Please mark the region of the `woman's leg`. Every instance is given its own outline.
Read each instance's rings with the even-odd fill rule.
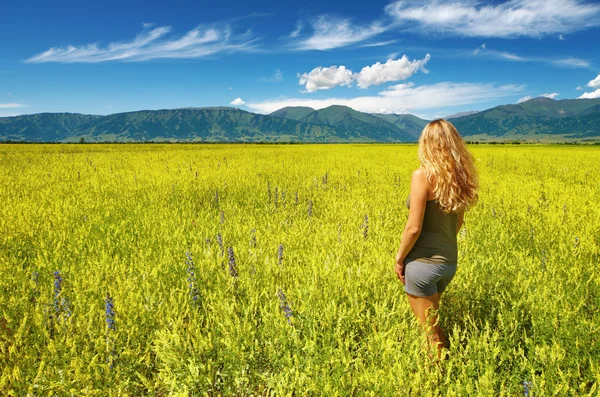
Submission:
[[[436,293],[430,296],[424,297],[415,296],[407,293],[408,299],[412,309],[420,324],[424,331],[427,332],[429,341],[437,347],[438,351],[438,357],[440,357],[442,348],[447,347],[447,342],[445,337],[438,322],[437,310],[439,309],[440,294]]]

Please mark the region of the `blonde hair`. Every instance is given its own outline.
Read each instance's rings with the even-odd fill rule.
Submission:
[[[477,190],[478,186],[478,179],[473,157],[466,147],[465,143],[456,129],[449,121],[438,119],[430,122],[423,130],[419,138],[419,145],[418,156],[422,166],[425,170],[429,186],[433,188],[433,193],[443,211],[447,213],[469,208],[477,202],[478,198]]]

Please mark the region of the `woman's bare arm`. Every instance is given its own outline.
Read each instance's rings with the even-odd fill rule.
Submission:
[[[404,260],[414,245],[420,234],[422,229],[422,224],[425,211],[428,193],[428,185],[425,172],[421,167],[412,173],[410,192],[410,206],[408,219],[401,238],[401,243],[396,258],[397,264],[403,265]]]

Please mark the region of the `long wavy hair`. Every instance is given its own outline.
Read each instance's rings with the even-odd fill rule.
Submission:
[[[478,197],[477,191],[478,187],[478,177],[474,163],[474,159],[457,130],[450,122],[442,119],[436,119],[427,124],[420,135],[418,155],[421,165],[425,170],[429,186],[433,188],[434,195],[442,210],[446,213],[467,209],[476,204]]]

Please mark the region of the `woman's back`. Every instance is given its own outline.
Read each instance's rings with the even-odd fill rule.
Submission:
[[[420,262],[434,264],[457,264],[457,245],[456,232],[458,215],[454,212],[448,213],[444,213],[435,199],[427,201],[420,235],[414,245],[406,257],[405,262],[416,260]],[[410,208],[410,194],[406,202],[407,208]]]

